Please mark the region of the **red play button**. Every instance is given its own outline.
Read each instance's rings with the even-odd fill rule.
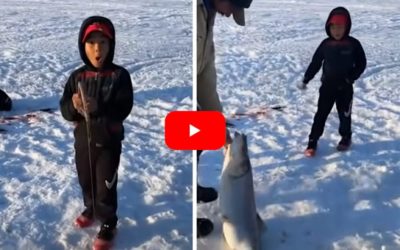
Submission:
[[[165,120],[165,142],[169,148],[177,150],[215,150],[220,148],[225,144],[226,136],[226,129],[225,118],[220,112],[212,111],[175,111],[168,114]]]

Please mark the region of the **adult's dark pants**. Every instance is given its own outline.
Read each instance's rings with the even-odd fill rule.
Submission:
[[[309,138],[311,139],[318,140],[322,136],[327,118],[334,104],[336,103],[336,107],[340,122],[339,129],[339,133],[342,137],[346,137],[351,138],[352,133],[351,126],[351,116],[352,108],[353,92],[353,88],[352,84],[343,83],[335,86],[326,84],[322,84],[319,91],[320,93],[318,103],[318,108],[316,113],[314,117],[314,120]]]
[[[97,219],[99,219],[102,223],[106,223],[115,226],[118,219],[116,214],[117,208],[117,184],[118,174],[117,174],[121,151],[121,142],[116,142],[106,147],[97,145],[91,145],[93,183],[92,182],[90,173],[88,147],[86,143],[80,143],[75,145],[75,159],[79,182],[82,189],[84,205],[89,211],[93,212]],[[93,207],[92,186],[93,184],[94,191],[95,206]]]

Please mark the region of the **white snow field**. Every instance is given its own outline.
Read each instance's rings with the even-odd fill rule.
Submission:
[[[171,151],[165,146],[163,121],[167,112],[178,109],[192,110],[192,2],[188,0],[100,1],[0,0],[0,6],[0,88],[4,90],[14,99],[15,109],[11,112],[1,112],[0,116],[20,114],[39,108],[57,108],[67,78],[71,72],[82,64],[77,45],[79,28],[85,18],[92,15],[103,15],[112,19],[116,29],[116,50],[114,62],[123,66],[130,72],[134,87],[135,101],[133,110],[125,123],[125,137],[119,172],[118,190],[119,198],[119,224],[114,249],[190,249],[192,245],[192,152]],[[90,249],[100,225],[83,230],[76,229],[72,223],[84,208],[74,162],[73,135],[73,126],[62,118],[58,109],[55,114],[41,113],[35,123],[17,122],[0,126],[9,132],[0,135],[0,249]]]
[[[400,90],[399,86],[400,72],[400,2],[396,0],[334,1],[315,0],[311,1],[292,0],[286,1],[256,0],[246,13],[247,27],[236,26],[232,18],[217,17],[215,29],[216,63],[218,75],[218,89],[227,115],[236,110],[247,110],[276,105],[286,105],[284,112],[270,110],[268,114],[257,118],[244,118],[232,121],[236,126],[235,130],[248,134],[249,152],[253,170],[257,209],[269,228],[263,235],[263,250],[323,250],[327,249],[366,250],[400,250]],[[353,110],[353,145],[350,151],[342,153],[337,152],[335,147],[340,138],[338,131],[338,119],[335,107],[329,117],[315,158],[309,159],[303,156],[317,104],[320,73],[310,82],[307,90],[299,91],[295,85],[300,82],[316,48],[326,36],[324,25],[329,12],[336,6],[347,6],[352,16],[353,26],[351,34],[361,41],[367,56],[368,64],[366,71],[356,83]],[[215,231],[208,237],[198,240],[198,250],[220,249],[222,243],[221,219],[217,202],[198,205],[198,216],[211,218],[215,224]],[[199,183],[218,188],[223,158],[222,151],[207,151],[200,160],[199,170]]]

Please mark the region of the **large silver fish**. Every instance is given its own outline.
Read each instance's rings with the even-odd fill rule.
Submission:
[[[228,147],[226,152],[222,171],[220,188],[219,201],[223,222],[222,229],[224,238],[229,248],[236,250],[261,250],[261,233],[264,229],[264,225],[256,210],[252,171],[250,160],[248,155],[247,140],[245,135],[236,132],[234,136],[233,141]]]

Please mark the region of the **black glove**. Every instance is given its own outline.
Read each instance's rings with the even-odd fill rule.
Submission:
[[[307,77],[304,76],[303,81],[302,80],[303,84],[308,84],[308,83],[311,79]]]

